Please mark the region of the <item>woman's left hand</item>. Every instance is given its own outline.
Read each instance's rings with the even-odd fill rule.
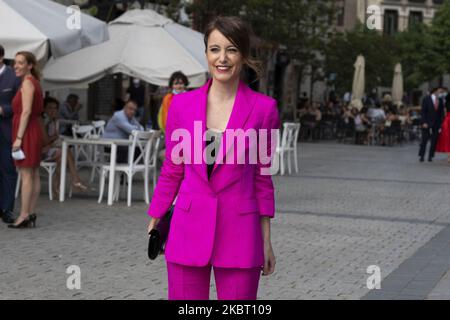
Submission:
[[[275,268],[276,261],[272,246],[270,241],[266,241],[265,243],[264,241],[264,263],[263,274],[261,275],[266,276],[271,274],[274,272]]]
[[[12,149],[13,152],[18,151],[21,147],[22,143],[21,139],[16,139],[13,144]]]

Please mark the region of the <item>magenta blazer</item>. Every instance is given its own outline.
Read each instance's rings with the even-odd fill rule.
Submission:
[[[184,128],[194,135],[194,121],[200,121],[203,135],[206,129],[206,112],[208,92],[212,79],[198,89],[174,96],[169,110],[166,131],[166,157],[148,211],[149,216],[162,218],[178,194],[165,250],[166,261],[191,266],[204,266],[209,263],[217,267],[243,268],[262,267],[264,263],[264,251],[260,216],[267,216],[273,219],[275,211],[274,188],[271,176],[259,174],[261,167],[270,167],[270,163],[263,165],[260,160],[255,164],[242,164],[216,163],[208,181],[206,163],[202,158],[201,163],[183,163],[177,164],[171,156],[173,147],[180,141],[171,141],[173,129]],[[279,118],[276,101],[272,98],[251,90],[244,82],[240,81],[231,116],[226,129],[279,129]],[[221,147],[226,145],[225,139],[221,140]],[[266,154],[270,155],[275,150],[271,150]]]

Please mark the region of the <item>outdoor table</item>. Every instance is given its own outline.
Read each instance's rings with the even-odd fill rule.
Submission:
[[[80,145],[103,146],[110,146],[111,150],[110,161],[109,181],[108,190],[108,199],[107,204],[112,206],[113,200],[114,182],[115,174],[115,170],[117,154],[117,146],[131,146],[132,142],[131,140],[123,139],[106,139],[102,138],[96,139],[76,139],[63,137],[62,146],[62,150],[60,182],[60,190],[59,201],[64,203],[65,197],[65,186],[67,166],[67,152],[69,145]]]

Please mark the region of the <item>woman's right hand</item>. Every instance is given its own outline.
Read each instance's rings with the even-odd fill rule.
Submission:
[[[149,234],[151,230],[155,228],[155,227],[159,221],[161,219],[155,218],[152,217],[150,222],[148,226],[148,232]]]
[[[16,139],[13,144],[12,147],[12,151],[15,152],[21,149],[22,141],[21,139]]]

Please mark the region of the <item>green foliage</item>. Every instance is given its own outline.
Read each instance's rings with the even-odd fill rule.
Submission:
[[[429,81],[445,73],[450,73],[450,0],[446,0],[437,13],[430,26],[423,24],[413,25],[406,31],[398,33],[394,36],[386,36],[374,31],[368,30],[363,24],[351,31],[335,35],[327,48],[327,54],[326,69],[328,73],[337,73],[336,88],[341,92],[350,90],[353,74],[353,64],[358,54],[363,54],[366,59],[366,92],[379,85],[391,87],[394,67],[398,61],[402,64],[405,88],[408,92],[424,82]]]
[[[285,46],[287,52],[291,59],[295,59],[301,63],[299,67],[300,73],[298,77],[302,77],[306,66],[313,66],[312,76],[316,80],[322,76],[316,73],[322,66],[324,60],[319,57],[324,54],[325,45],[330,29],[330,19],[334,19],[335,7],[334,1],[319,0],[234,0],[220,1],[202,0],[190,6],[188,10],[196,16],[196,29],[203,31],[207,23],[214,17],[218,15],[227,16],[240,16],[250,24],[255,35],[269,43]]]
[[[431,51],[433,54],[430,58],[433,60],[432,71],[436,72],[439,74],[450,73],[450,0],[446,0],[443,5],[437,13],[430,28],[429,27],[428,32],[430,39],[430,43]]]
[[[354,64],[358,55],[361,54],[365,57],[366,92],[378,86],[390,86],[392,81],[394,67],[397,62],[396,53],[398,50],[398,45],[393,38],[380,34],[379,32],[367,29],[364,25],[360,24],[354,30],[343,33],[337,33],[329,43],[326,50],[326,72],[329,74],[334,72],[337,76],[335,82],[336,90],[340,93],[351,90],[354,71]]]
[[[431,40],[428,34],[429,27],[422,24],[413,27],[406,31],[398,34],[395,37],[396,41],[398,44],[398,50],[397,54],[399,62],[401,62],[404,79],[404,85],[406,90],[409,91],[415,88],[425,81],[430,80],[430,74],[434,74],[436,73],[430,72],[433,67],[433,59],[429,59],[435,55],[431,47]]]

